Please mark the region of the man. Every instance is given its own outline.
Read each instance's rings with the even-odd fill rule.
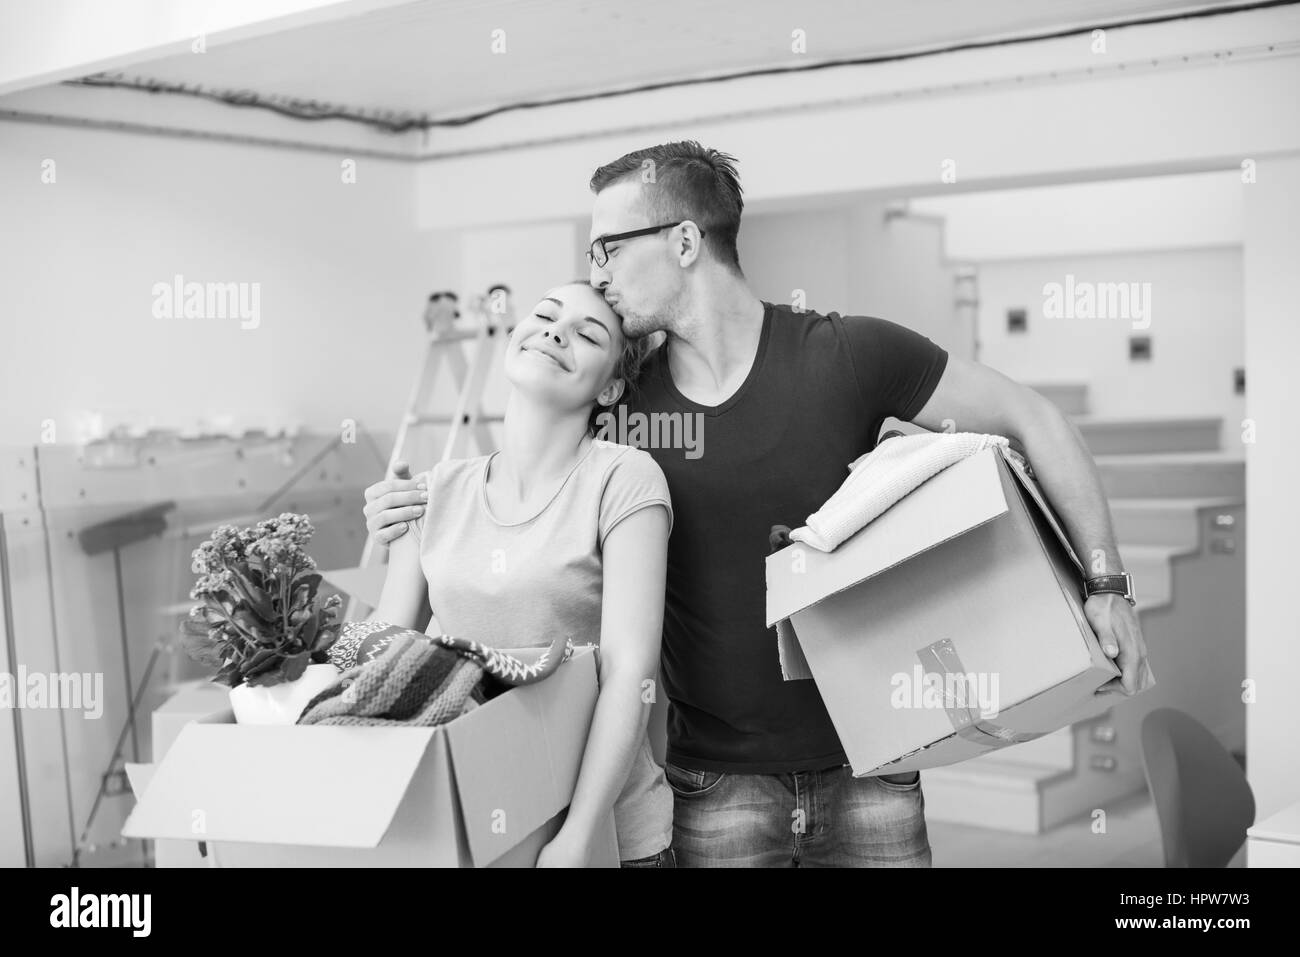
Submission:
[[[1000,434],[1020,444],[1080,556],[1103,556],[1111,574],[1122,571],[1099,474],[1077,430],[1045,398],[984,366],[950,356],[927,338],[886,320],[799,311],[758,300],[741,271],[736,244],[743,204],[733,158],[690,141],[637,150],[597,170],[592,178],[591,277],[634,338],[662,330],[667,336],[626,401],[628,413],[702,415],[702,449],[649,448],[668,479],[676,518],[669,548],[662,666],[669,707],[666,775],[674,791],[674,849],[682,866],[929,866],[931,859],[918,772],[856,779],[813,681],[782,681],[773,631],[765,627],[764,559],[772,524],[798,526],[846,479],[848,463],[874,447],[883,419],[892,416],[940,432],[950,419],[959,430]],[[1088,596],[1084,609],[1106,652],[1122,668],[1116,690],[1134,694],[1146,654],[1135,611],[1122,594],[1108,590]],[[368,526],[383,542],[399,536],[420,500],[412,481],[380,481],[366,491]]]

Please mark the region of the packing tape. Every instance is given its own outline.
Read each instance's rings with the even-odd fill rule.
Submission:
[[[943,704],[948,717],[958,736],[984,750],[990,750],[1036,739],[1046,732],[1020,732],[993,723],[981,717],[978,708],[972,705],[967,671],[963,665],[952,640],[945,638],[921,649],[917,653],[926,674],[936,673],[942,677],[958,675],[963,683],[965,701],[959,702],[949,698],[947,692],[948,682],[944,682]]]

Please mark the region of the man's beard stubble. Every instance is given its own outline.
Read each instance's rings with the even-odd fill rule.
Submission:
[[[665,303],[663,308],[652,315],[629,309],[624,301],[620,301],[611,308],[621,317],[624,334],[629,338],[637,339],[661,331],[668,333],[674,328],[674,319],[677,311],[675,302]]]

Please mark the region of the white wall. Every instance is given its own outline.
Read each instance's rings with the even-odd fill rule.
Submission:
[[[801,212],[760,214],[746,213],[743,217],[737,245],[742,269],[755,293],[761,298],[775,303],[790,303],[798,289],[803,292],[806,308],[822,313],[833,311],[850,314],[858,311],[859,303],[849,299],[851,244],[850,211],[846,203],[842,207]]]
[[[907,196],[1092,179],[1129,178],[1143,174],[1236,169],[1244,157],[1258,159],[1300,149],[1300,101],[1285,91],[1300,88],[1300,59],[1249,60],[1217,67],[1113,75],[1088,81],[1047,80],[1005,88],[904,100],[880,99],[833,109],[815,105],[775,117],[759,114],[709,121],[673,120],[656,129],[521,146],[512,150],[434,160],[420,167],[420,223],[427,228],[555,219],[582,215],[589,209],[588,177],[596,167],[630,150],[686,136],[737,155],[748,201],[859,192],[887,192]],[[942,181],[944,160],[955,161],[956,182]],[[637,114],[635,97],[616,101],[629,118]],[[689,91],[677,100],[681,114],[691,110]],[[544,127],[549,111],[528,111],[547,114],[529,120]],[[603,128],[593,115],[585,129]]]
[[[1178,249],[1239,244],[1242,239],[1243,183],[1238,169],[1213,172],[1078,183],[920,198],[909,203],[912,210],[945,218],[945,249],[952,259],[980,261],[1079,254]]]
[[[1300,444],[1296,442],[1300,403],[1295,360],[1300,356],[1300,325],[1297,321],[1295,267],[1300,261],[1300,156],[1263,164],[1257,183],[1247,188],[1245,211],[1247,241],[1243,258],[1248,376],[1247,416],[1256,423],[1256,441],[1244,445],[1247,463],[1247,654],[1245,678],[1255,683],[1257,700],[1247,706],[1247,768],[1260,820],[1300,800],[1300,715],[1295,706],[1295,676],[1300,673],[1300,634],[1295,601],[1296,548],[1300,537]]]
[[[59,441],[71,441],[79,411],[101,412],[107,428],[121,421],[178,428],[228,415],[235,427],[299,423],[333,431],[345,417],[389,430],[415,375],[424,298],[452,278],[439,264],[437,236],[416,234],[412,217],[413,173],[410,165],[360,159],[355,184],[343,184],[339,157],[37,126],[0,124],[0,202],[7,228],[0,232],[0,374],[6,400],[0,408],[0,444],[30,445],[40,441],[43,420],[55,420]],[[242,329],[236,319],[155,319],[153,286],[180,273],[189,281],[261,283],[261,322],[256,329]],[[55,183],[42,183],[44,161],[54,161]]]
[[[980,361],[1024,383],[1079,382],[1088,383],[1090,410],[1096,416],[1124,418],[1211,415],[1224,417],[1224,438],[1236,436],[1245,401],[1233,392],[1232,369],[1244,366],[1241,258],[1240,247],[1102,255],[1079,255],[981,263],[978,268]],[[1150,327],[1142,331],[1124,319],[1046,318],[1043,287],[1052,282],[1064,286],[1068,273],[1076,282],[1150,284]],[[1152,360],[1129,361],[1128,339],[1135,334],[1152,338]],[[1028,328],[1022,333],[1007,332],[1007,310],[1025,308]]]
[[[850,295],[863,303],[861,311],[901,323],[927,336],[954,355],[969,359],[974,352],[970,330],[961,328],[956,308],[953,270],[944,255],[942,223],[930,219],[909,217],[886,219],[884,206],[879,203],[856,206],[853,215],[858,246],[856,259],[850,271]]]
[[[970,340],[956,325],[952,275],[942,251],[942,225],[930,219],[886,219],[886,203],[876,198],[848,196],[837,202],[806,211],[745,213],[738,244],[743,270],[760,299],[789,304],[798,289],[804,293],[807,307],[822,313],[836,311],[846,315],[873,315],[903,324],[929,337],[957,355],[970,356]]]

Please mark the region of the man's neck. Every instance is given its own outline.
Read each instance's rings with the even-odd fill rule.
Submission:
[[[703,405],[720,405],[732,396],[745,380],[756,358],[764,320],[764,306],[743,279],[727,274],[726,278],[701,284],[694,290],[688,310],[676,323],[677,328],[670,334],[669,370],[676,388],[688,398]]]

